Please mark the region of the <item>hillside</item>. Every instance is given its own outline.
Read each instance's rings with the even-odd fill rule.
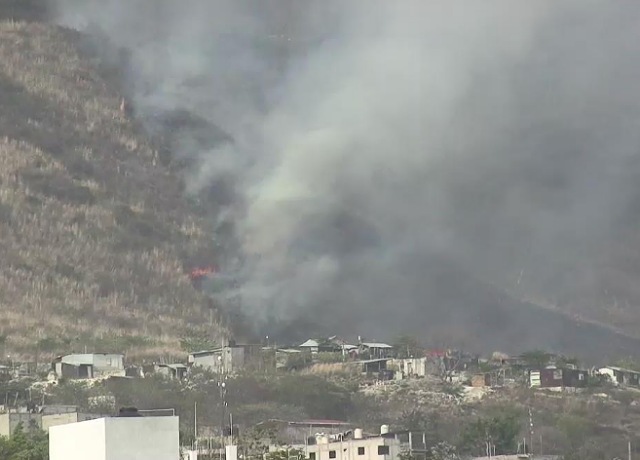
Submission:
[[[157,153],[120,109],[120,95],[104,81],[94,65],[80,58],[74,32],[47,25],[7,21],[0,23],[0,264],[0,330],[8,352],[32,352],[39,341],[43,352],[86,347],[93,349],[115,348],[147,355],[179,351],[179,338],[187,334],[205,333],[215,336],[222,331],[209,321],[212,317],[206,299],[194,289],[185,273],[193,257],[212,258],[204,220],[191,213],[182,198],[182,183],[160,164]]]

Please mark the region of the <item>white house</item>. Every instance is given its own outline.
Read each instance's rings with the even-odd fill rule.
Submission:
[[[270,452],[287,450],[292,451],[301,451],[308,460],[398,460],[401,453],[426,455],[425,435],[421,433],[404,432],[400,433],[390,433],[388,425],[383,425],[378,435],[366,435],[360,428],[344,433],[328,435],[320,434],[308,438],[305,444],[294,444],[286,447],[278,446],[270,446]]]
[[[426,357],[421,357],[419,358],[403,358],[391,359],[388,363],[388,367],[396,371],[397,378],[426,377],[429,373],[429,364]]]

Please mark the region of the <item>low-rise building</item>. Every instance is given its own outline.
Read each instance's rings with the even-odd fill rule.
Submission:
[[[102,416],[95,414],[82,413],[77,411],[64,413],[44,414],[41,417],[41,429],[45,431],[49,432],[50,428],[56,426],[96,419]]]
[[[400,379],[415,377],[423,377],[427,376],[429,367],[427,357],[421,357],[419,358],[403,358],[391,359],[388,364],[388,367],[396,372],[396,377]]]
[[[185,378],[189,369],[185,364],[154,364],[153,369],[154,373],[162,376],[172,380],[181,380]]]
[[[228,345],[223,347],[191,353],[188,358],[188,362],[191,366],[204,368],[218,374],[234,374],[244,370],[256,370],[265,364],[261,345],[238,345],[231,340]]]
[[[49,431],[49,460],[89,460],[93,459],[108,460],[176,460],[180,458],[179,443],[179,423],[178,416],[145,417],[128,415],[128,416],[102,418],[51,427]]]
[[[585,387],[588,382],[588,371],[576,369],[558,368],[544,368],[546,369],[530,370],[528,373],[530,387],[549,388],[578,388]]]
[[[614,383],[614,384],[632,386],[640,386],[640,372],[628,369],[617,367],[611,366],[610,366],[599,369],[599,374],[608,377],[610,381]]]
[[[115,353],[91,353],[89,354],[72,354],[56,358],[52,364],[52,369],[57,378],[79,379],[105,377],[112,376],[120,376],[124,377],[126,374],[124,362],[124,355]]]
[[[41,430],[42,424],[42,416],[40,413],[30,412],[10,412],[0,414],[0,436],[11,437],[14,433],[16,429],[20,426],[24,432],[37,431]]]
[[[365,355],[372,359],[377,358],[392,358],[394,350],[393,346],[385,343],[375,342],[363,342],[359,344],[359,352],[361,355]]]
[[[361,428],[337,434],[320,434],[307,438],[306,442],[292,445],[286,447],[278,446],[270,446],[270,452],[287,450],[292,451],[300,451],[308,460],[398,460],[402,454],[407,456],[420,455],[426,455],[425,437],[423,433],[400,432],[392,433],[387,425],[382,425],[380,433],[373,435],[366,435]]]

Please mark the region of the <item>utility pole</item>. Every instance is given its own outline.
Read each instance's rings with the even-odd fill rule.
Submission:
[[[532,457],[533,455],[533,443],[534,429],[534,425],[531,408],[530,406],[528,410],[529,416],[530,436],[529,450],[531,455]]]
[[[197,449],[198,432],[197,434],[197,401],[195,401],[194,404],[194,442]]]
[[[631,452],[631,441],[629,441],[628,444],[628,460],[631,460],[632,459]]]

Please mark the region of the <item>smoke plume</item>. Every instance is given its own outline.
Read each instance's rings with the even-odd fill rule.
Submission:
[[[446,338],[473,341],[470,330],[457,331],[454,325],[486,322],[489,336],[506,333],[525,306],[517,298],[539,299],[562,308],[581,308],[589,315],[611,302],[606,276],[616,245],[631,238],[638,221],[638,200],[640,92],[635,91],[640,75],[640,5],[633,2],[567,1],[480,1],[324,2],[210,0],[172,1],[58,1],[61,24],[81,29],[97,28],[114,43],[129,50],[127,81],[136,109],[151,129],[162,116],[181,110],[207,122],[199,134],[181,134],[174,145],[175,155],[191,158],[186,173],[188,193],[197,194],[214,186],[216,228],[231,233],[220,277],[234,281],[217,287],[220,298],[240,298],[244,311],[263,321],[313,317],[312,323],[385,339],[407,329],[433,335],[444,329]],[[632,310],[640,300],[640,293],[629,286],[617,287]],[[563,348],[562,329],[552,339]]]

